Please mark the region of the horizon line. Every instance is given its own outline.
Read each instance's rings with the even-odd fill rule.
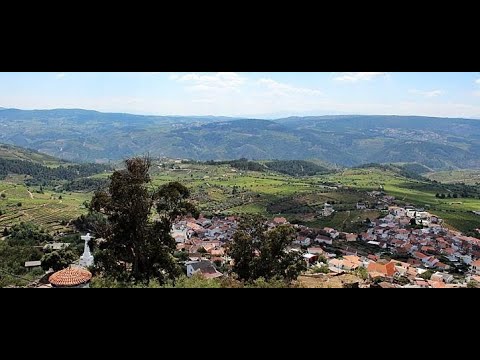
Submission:
[[[276,120],[294,117],[306,118],[307,117],[321,117],[336,116],[340,117],[357,116],[386,116],[409,117],[418,117],[446,119],[480,120],[480,117],[442,116],[419,115],[411,114],[407,115],[389,114],[375,114],[371,113],[367,114],[354,113],[338,114],[331,114],[325,113],[322,115],[289,115],[277,117],[272,117],[272,114],[256,115],[215,115],[209,114],[205,115],[197,114],[190,115],[176,114],[164,114],[164,115],[148,113],[140,113],[121,111],[108,111],[92,109],[78,108],[34,108],[30,109],[9,107],[4,107],[0,106],[0,111],[5,110],[34,111],[44,111],[67,110],[73,111],[77,110],[94,112],[106,114],[123,114],[148,117],[206,117],[239,119],[260,120]],[[289,111],[285,111],[285,113],[289,113]]]

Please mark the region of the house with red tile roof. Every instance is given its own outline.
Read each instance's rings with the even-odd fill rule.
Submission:
[[[88,288],[92,275],[88,270],[82,267],[71,266],[64,269],[56,272],[52,274],[49,278],[49,283],[55,288]]]
[[[384,276],[388,277],[392,277],[397,271],[395,267],[395,262],[391,261],[385,264],[377,263],[379,262],[372,262],[374,261],[370,262],[367,268],[368,273],[372,275],[373,274],[381,274]]]

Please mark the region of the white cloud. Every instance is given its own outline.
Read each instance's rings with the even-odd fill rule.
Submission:
[[[278,82],[272,79],[267,78],[263,78],[259,80],[258,79],[258,83],[265,86],[269,89],[276,95],[288,96],[289,95],[322,95],[322,91],[315,89],[295,87],[291,85],[283,83]]]
[[[66,75],[66,73],[62,73],[64,72],[60,73],[56,74],[55,78],[56,77],[58,79],[63,79]]]
[[[473,93],[475,96],[479,96],[480,98],[480,91],[476,91]]]
[[[433,97],[435,97],[443,94],[444,92],[441,90],[437,90],[425,91],[414,89],[412,89],[408,91],[410,92],[410,93],[419,95],[430,98]]]
[[[219,72],[213,75],[206,75],[195,73],[191,73],[180,76],[173,74],[170,77],[171,80],[193,84],[187,88],[190,90],[197,91],[222,90],[234,90],[238,88],[246,82],[247,78],[243,77],[238,74],[234,72]]]
[[[475,83],[480,85],[480,78],[476,80]]]
[[[378,77],[384,76],[387,74],[384,72],[345,72],[347,73],[343,73],[343,75],[335,77],[334,80],[338,81],[355,82],[360,81],[371,80]]]

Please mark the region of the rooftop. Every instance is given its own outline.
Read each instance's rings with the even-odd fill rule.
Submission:
[[[53,286],[60,287],[68,287],[77,286],[88,282],[92,278],[92,274],[87,270],[83,268],[79,267],[70,267],[56,272],[49,277],[49,281]]]

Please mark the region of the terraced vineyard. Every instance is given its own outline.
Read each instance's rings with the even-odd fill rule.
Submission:
[[[256,213],[268,216],[284,216],[291,221],[299,221],[312,226],[330,226],[347,229],[367,217],[371,218],[380,215],[375,211],[357,211],[355,206],[358,200],[371,200],[366,191],[383,189],[387,194],[395,196],[398,201],[423,207],[443,218],[447,225],[462,231],[472,231],[480,226],[480,217],[472,212],[480,209],[480,199],[474,198],[439,199],[435,197],[435,192],[444,192],[443,185],[415,179],[406,178],[397,173],[374,168],[358,169],[351,169],[340,172],[299,178],[273,173],[235,170],[228,165],[175,164],[175,170],[156,163],[152,175],[152,188],[173,181],[178,181],[190,188],[194,200],[201,211],[206,215],[219,214],[239,214]],[[0,217],[0,227],[9,226],[22,221],[34,222],[52,232],[69,230],[67,223],[86,211],[83,205],[84,201],[91,199],[91,193],[68,193],[60,194],[47,191],[43,194],[36,193],[37,188],[28,188],[21,184],[22,178],[16,176],[0,183],[0,210],[4,213]],[[335,212],[333,216],[324,219],[318,216],[325,202],[334,203]],[[107,178],[109,174],[104,173],[93,176],[95,178]]]
[[[91,194],[85,193],[72,193],[62,194],[47,192],[42,194],[38,193],[33,189],[29,189],[23,185],[4,182],[0,182],[0,189],[0,200],[0,209],[3,213],[0,217],[0,227],[8,227],[21,222],[32,222],[44,228],[51,233],[57,232],[65,232],[70,230],[67,225],[70,221],[86,211],[83,205],[84,201],[91,199]]]

